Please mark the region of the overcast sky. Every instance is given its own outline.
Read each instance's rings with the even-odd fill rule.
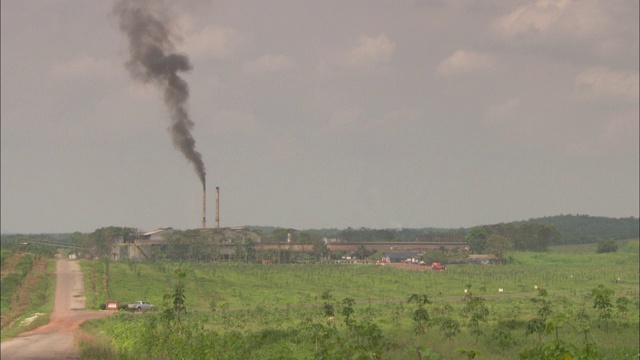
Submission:
[[[190,84],[189,113],[195,124],[193,134],[207,170],[207,225],[214,226],[215,186],[220,186],[220,226],[265,225],[302,229],[328,227],[342,228],[463,227],[563,214],[621,217],[639,216],[639,4],[637,0],[435,1],[367,0],[304,1],[294,0],[231,0],[203,3],[188,1],[172,7],[165,20],[173,27],[176,49],[189,55],[194,69],[181,75]],[[202,190],[193,166],[174,148],[167,128],[171,122],[160,91],[151,84],[136,84],[125,67],[130,48],[108,1],[50,0],[1,0],[1,232],[90,232],[102,226],[131,226],[145,231],[168,226],[185,229],[201,227]]]

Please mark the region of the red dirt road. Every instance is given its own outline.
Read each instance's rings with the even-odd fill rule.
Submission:
[[[78,262],[69,260],[58,260],[56,268],[56,287],[54,307],[50,323],[28,332],[24,333],[13,339],[2,343],[0,348],[2,359],[14,359],[18,360],[29,359],[79,359],[79,353],[74,343],[74,332],[86,320],[109,316],[113,312],[101,311],[85,311],[84,284],[83,277]]]

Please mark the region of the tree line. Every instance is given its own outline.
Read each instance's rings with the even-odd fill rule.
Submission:
[[[620,240],[634,238],[638,238],[640,231],[640,219],[633,217],[618,218],[591,216],[586,215],[560,215],[531,219],[528,222],[533,222],[554,225],[560,234],[555,244],[583,244],[596,243],[600,240],[605,239]]]
[[[316,257],[326,256],[326,249],[323,239],[335,239],[346,242],[397,242],[420,241],[432,242],[445,241],[467,241],[472,252],[479,253],[490,251],[499,254],[509,249],[524,251],[546,251],[550,245],[596,243],[605,240],[613,240],[635,238],[639,236],[640,219],[632,217],[622,218],[596,217],[587,215],[559,215],[517,222],[478,226],[468,229],[419,228],[373,229],[364,227],[340,229],[309,229],[301,231],[289,228],[248,226],[244,229],[258,233],[262,243],[277,243],[310,244],[314,246]],[[77,232],[62,234],[1,234],[1,248],[29,247],[32,251],[50,254],[56,249],[56,244],[67,243],[79,249],[90,257],[98,257],[109,256],[114,242],[121,241],[128,242],[139,236],[139,230],[129,227],[108,226],[99,228],[90,233]],[[208,242],[215,244],[221,241],[205,231],[195,230],[176,231],[172,232],[171,244],[161,250],[167,258],[218,258],[225,255],[212,250],[184,252],[178,249],[180,244],[193,244],[193,249],[203,249]],[[243,244],[236,245],[236,254],[241,254],[248,259],[252,257],[251,245],[235,240]]]
[[[471,253],[480,254],[486,253],[494,255],[501,260],[505,252],[510,250],[525,251],[548,251],[548,246],[556,242],[560,234],[554,225],[530,222],[524,223],[513,223],[490,225],[479,226],[471,228],[467,233],[466,238]]]

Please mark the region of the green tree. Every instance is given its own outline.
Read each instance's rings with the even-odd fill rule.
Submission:
[[[528,221],[523,223],[512,223],[492,225],[488,225],[484,227],[488,235],[497,234],[505,237],[510,240],[514,249],[521,251],[547,251],[550,244],[556,243],[560,235],[554,225]]]
[[[485,249],[488,235],[485,227],[481,226],[477,226],[470,229],[465,238],[469,247],[471,252],[475,254],[483,253]]]
[[[234,245],[234,260],[237,261],[240,259],[244,259],[245,257],[245,248],[243,239],[240,237],[237,237],[233,238],[232,242]]]
[[[88,236],[89,240],[87,243],[88,247],[87,251],[91,254],[98,257],[106,256],[110,256],[113,244],[120,240],[126,242],[132,239],[137,234],[137,230],[132,228],[111,226],[97,229]]]
[[[329,253],[329,251],[326,244],[323,239],[318,238],[313,240],[313,253],[317,260],[322,260],[320,259],[326,258]]]
[[[298,235],[297,242],[301,244],[311,244],[313,241],[313,237],[311,233],[307,232],[300,232]]]
[[[246,237],[248,238],[244,238],[244,247],[245,261],[253,261],[256,259],[256,255],[255,242],[252,237]]]
[[[364,245],[360,245],[354,255],[355,255],[357,259],[365,260],[363,259],[368,256],[370,253],[366,248]]]
[[[70,235],[69,242],[72,244],[80,247],[86,251],[92,247],[91,242],[89,235],[81,233],[82,232],[75,232]]]
[[[503,262],[505,252],[509,251],[513,248],[512,244],[509,239],[503,236],[496,234],[492,234],[488,236],[486,243],[485,253],[491,254],[495,256],[500,262]]]
[[[277,228],[268,236],[267,241],[273,243],[281,243],[286,242],[288,237],[289,231],[288,229],[281,228]]]
[[[87,236],[84,234],[80,232],[75,232],[71,234],[69,238],[69,242],[74,245],[81,246],[87,241]]]
[[[559,232],[554,225],[545,224],[541,224],[538,231],[540,236],[541,241],[537,245],[539,246],[534,247],[533,251],[548,251],[548,246],[557,242],[560,236]]]
[[[194,261],[202,261],[207,259],[207,254],[210,247],[206,238],[206,234],[199,230],[187,230],[183,232],[183,242],[187,245],[187,249],[186,254],[187,259]]]

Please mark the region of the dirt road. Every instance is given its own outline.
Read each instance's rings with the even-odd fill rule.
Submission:
[[[1,358],[21,360],[26,359],[79,359],[79,353],[74,343],[74,332],[82,322],[91,319],[109,316],[112,312],[102,311],[85,311],[84,284],[83,277],[78,262],[69,260],[58,260],[56,266],[56,287],[54,307],[50,323],[14,338],[1,344]]]

